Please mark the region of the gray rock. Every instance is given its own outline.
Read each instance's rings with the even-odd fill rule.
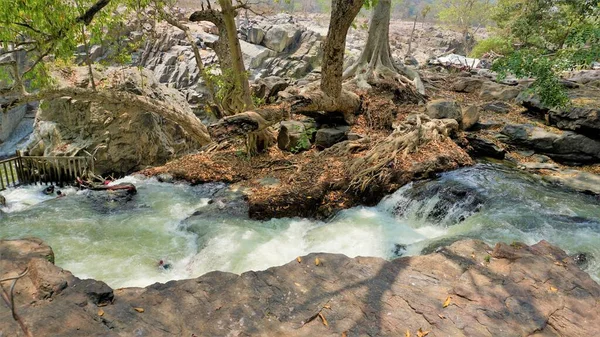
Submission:
[[[310,149],[311,146],[310,135],[307,134],[307,131],[304,123],[299,121],[281,121],[279,133],[277,138],[278,146],[281,150],[293,152],[299,152]]]
[[[252,26],[247,31],[247,42],[258,45],[262,43],[263,40],[265,35],[265,31],[262,27]]]
[[[457,92],[461,92],[472,93],[480,90],[484,82],[483,78],[473,77],[459,77],[454,79],[454,83],[452,85],[452,90]]]
[[[267,31],[262,42],[264,46],[268,48],[277,52],[282,52],[292,45],[298,40],[302,33],[301,29],[297,25],[293,24],[283,24],[274,26]]]
[[[348,127],[338,127],[334,128],[324,128],[317,130],[316,135],[315,141],[315,145],[319,148],[323,149],[328,148],[342,141],[347,140]]]
[[[600,140],[600,90],[585,88],[584,89],[568,90],[568,96],[572,99],[572,104],[566,107],[562,108],[553,109],[542,104],[539,98],[532,94],[523,93],[517,98],[517,102],[532,112],[547,120],[549,124],[555,126],[560,129],[574,131],[592,138]]]
[[[600,70],[584,70],[572,73],[572,77],[568,78],[569,81],[575,82],[580,84],[592,86],[600,88]]]
[[[275,101],[278,97],[278,93],[286,89],[290,84],[284,79],[280,77],[276,76],[270,76],[268,77],[257,80],[253,87],[253,92],[254,96],[260,98],[264,99],[266,103],[271,103]]]
[[[496,101],[511,102],[522,92],[522,88],[513,86],[509,86],[496,83],[492,82],[486,82],[481,86],[480,99],[487,101]]]
[[[480,157],[487,157],[499,159],[504,159],[506,154],[506,150],[493,142],[477,135],[478,134],[469,133],[466,137],[469,143],[469,147],[467,151],[471,156]]]
[[[478,106],[474,105],[470,105],[461,109],[462,113],[461,122],[461,128],[464,130],[468,130],[470,129],[478,122],[479,118],[479,110]]]
[[[244,41],[240,41],[242,51],[244,58],[244,64],[247,69],[254,68],[260,68],[264,62],[267,58],[276,56],[276,52],[268,48],[262,46],[249,43]]]
[[[506,113],[510,112],[512,106],[508,103],[500,101],[496,101],[496,102],[487,103],[482,106],[482,110],[487,111],[499,113]]]
[[[426,114],[433,119],[455,119],[460,125],[462,122],[462,110],[460,106],[457,102],[453,100],[438,99],[428,102],[426,109]]]
[[[501,133],[508,137],[507,142],[514,145],[526,147],[547,155],[556,161],[568,164],[575,165],[587,163],[596,163],[600,162],[600,141],[598,141],[576,133],[567,131],[560,134],[550,132],[539,127],[527,124],[511,124],[505,126]]]
[[[551,176],[544,176],[544,179],[549,181],[554,182],[580,192],[588,193],[598,195],[600,195],[600,175],[577,170],[559,170],[558,173]]]

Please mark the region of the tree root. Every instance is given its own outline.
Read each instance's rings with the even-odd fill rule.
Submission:
[[[405,158],[407,154],[414,152],[421,146],[428,143],[442,140],[458,130],[458,125],[456,121],[447,119],[443,120],[433,119],[432,121],[428,116],[421,114],[411,116],[403,123],[398,126],[393,133],[370,149],[365,156],[360,157],[353,160],[348,169],[348,174],[351,178],[349,189],[363,192],[373,183],[377,184],[386,182],[390,177],[399,160]],[[356,146],[356,144],[349,143],[345,146]],[[341,148],[334,151],[342,151]],[[345,149],[343,151],[350,151]]]

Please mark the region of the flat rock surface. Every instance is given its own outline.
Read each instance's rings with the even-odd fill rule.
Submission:
[[[521,244],[499,244],[493,249],[479,240],[460,241],[428,255],[402,258],[391,261],[366,257],[349,258],[338,254],[314,253],[279,267],[238,275],[221,272],[212,272],[195,279],[176,281],[139,288],[109,289],[102,281],[80,280],[48,262],[49,248],[37,239],[16,241],[0,241],[0,265],[3,277],[11,276],[29,266],[29,273],[17,282],[15,289],[15,310],[23,326],[34,336],[393,336],[418,335],[419,328],[430,336],[600,336],[600,286],[576,266],[564,252],[544,241],[532,246]],[[0,311],[0,334],[4,336],[25,336],[23,331],[5,304]],[[69,284],[43,300],[37,296],[39,280],[44,279],[60,284],[61,278]],[[9,283],[1,284],[8,293]]]

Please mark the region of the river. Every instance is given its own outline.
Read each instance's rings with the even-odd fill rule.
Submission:
[[[39,237],[51,245],[55,253],[57,265],[72,272],[78,277],[102,280],[113,287],[144,286],[157,282],[194,277],[216,270],[238,273],[284,264],[299,256],[312,252],[342,253],[351,256],[377,256],[389,259],[402,255],[421,254],[461,238],[478,238],[490,243],[519,241],[531,244],[543,239],[557,245],[571,254],[587,253],[588,262],[585,269],[596,281],[600,281],[600,206],[597,198],[548,185],[539,178],[496,165],[480,164],[443,174],[438,179],[410,184],[387,197],[374,207],[357,207],[343,211],[327,222],[296,218],[256,221],[220,210],[213,201],[226,186],[222,184],[191,185],[161,183],[154,179],[130,176],[118,181],[135,183],[139,192],[129,202],[107,199],[105,192],[78,191],[72,188],[65,189],[67,196],[60,198],[42,195],[40,185],[3,191],[8,203],[0,219],[0,238]],[[157,268],[161,259],[172,265],[167,269]]]

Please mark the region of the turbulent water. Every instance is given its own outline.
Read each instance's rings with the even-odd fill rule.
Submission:
[[[586,269],[596,280],[600,280],[600,207],[596,198],[545,185],[540,179],[498,166],[481,164],[474,167],[449,172],[435,180],[410,184],[386,198],[377,207],[358,207],[343,211],[326,223],[303,219],[276,219],[262,222],[250,220],[231,210],[241,205],[219,201],[224,185],[214,184],[196,186],[160,183],[155,180],[129,176],[123,180],[136,184],[138,192],[131,201],[114,200],[103,192],[94,193],[69,189],[65,198],[46,197],[35,186],[2,192],[8,203],[0,222],[0,238],[40,237],[53,247],[58,265],[73,272],[77,277],[100,279],[114,287],[143,286],[156,282],[193,277],[215,270],[239,273],[249,270],[259,270],[286,263],[298,256],[313,252],[332,252],[355,256],[378,256],[386,258],[432,251],[437,247],[465,237],[482,239],[489,243],[520,241],[531,244],[543,239],[559,246],[571,254],[586,253],[588,260]],[[170,269],[157,268],[161,258],[171,264]]]

